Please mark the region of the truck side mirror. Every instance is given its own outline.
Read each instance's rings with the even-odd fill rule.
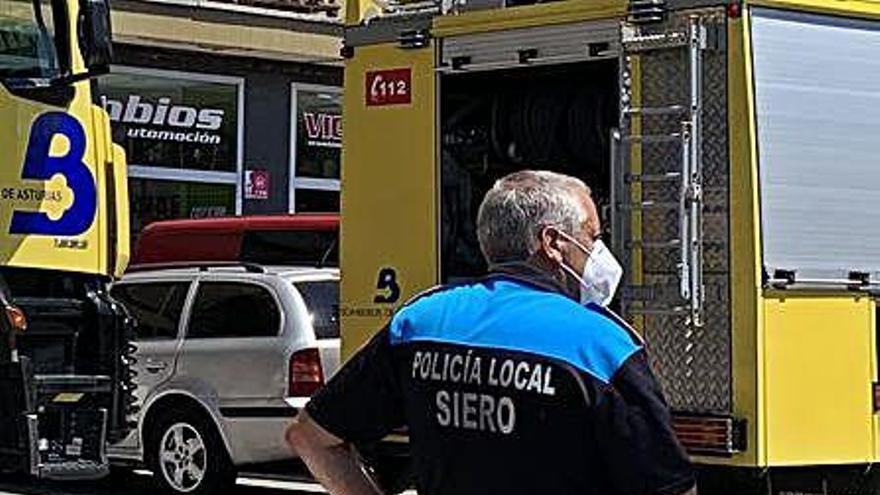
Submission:
[[[108,0],[81,0],[78,24],[78,36],[81,49],[87,71],[90,75],[101,74],[109,72],[112,55],[111,24]]]

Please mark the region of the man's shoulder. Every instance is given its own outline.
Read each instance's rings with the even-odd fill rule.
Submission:
[[[407,328],[415,325],[422,326],[436,323],[437,318],[441,313],[446,313],[449,308],[458,308],[460,302],[469,302],[475,305],[480,304],[479,300],[486,295],[478,280],[465,282],[439,285],[423,291],[409,299],[394,313],[388,326],[393,340],[401,335]]]
[[[562,359],[584,372],[604,382],[608,383],[628,359],[642,349],[643,344],[637,333],[623,320],[609,310],[595,305],[584,306],[567,298],[561,297],[544,306],[545,310],[540,312],[523,308],[524,315],[521,319],[523,325],[542,327],[543,333],[535,335],[535,340],[540,340],[548,353]]]
[[[389,326],[391,343],[401,343],[416,340],[431,340],[470,345],[477,345],[530,353],[562,361],[604,382],[609,382],[626,360],[642,348],[641,341],[623,320],[604,308],[592,305],[585,307],[565,296],[556,292],[516,287],[501,279],[502,287],[493,286],[492,281],[486,281],[440,286],[427,291],[409,302],[396,313]]]

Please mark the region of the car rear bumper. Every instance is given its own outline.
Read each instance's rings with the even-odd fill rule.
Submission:
[[[232,462],[237,465],[268,462],[294,458],[295,456],[289,449],[284,440],[284,432],[287,426],[301,408],[292,406],[286,399],[286,405],[255,407],[221,407],[219,411],[222,418],[224,432],[230,452]]]

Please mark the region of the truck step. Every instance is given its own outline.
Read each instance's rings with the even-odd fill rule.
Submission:
[[[79,459],[81,460],[41,464],[38,468],[37,477],[52,480],[92,480],[102,478],[109,474],[109,461],[99,462]]]

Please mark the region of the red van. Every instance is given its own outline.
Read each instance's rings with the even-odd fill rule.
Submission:
[[[338,248],[339,214],[294,214],[282,215],[227,217],[160,221],[150,224],[141,233],[134,250],[131,265],[192,262],[249,262],[270,265],[304,265],[338,267]]]

